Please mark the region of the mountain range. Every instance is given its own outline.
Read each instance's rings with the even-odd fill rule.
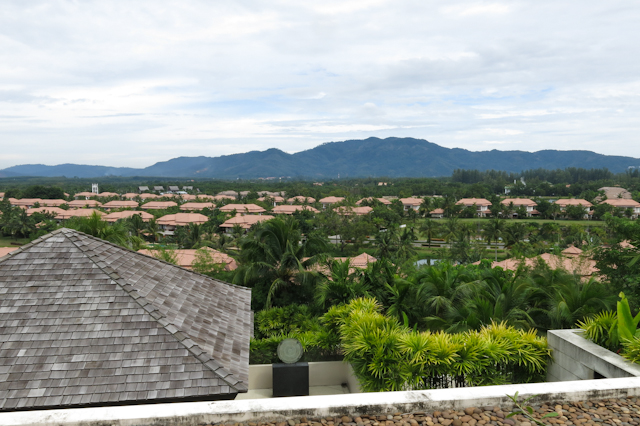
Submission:
[[[215,157],[180,157],[157,163],[142,169],[71,164],[50,166],[38,164],[19,165],[0,170],[0,177],[40,176],[47,177],[57,176],[91,178],[106,176],[140,177],[246,179],[286,176],[315,179],[345,177],[429,177],[450,176],[455,169],[499,170],[516,173],[531,169],[563,169],[568,167],[595,168],[606,168],[615,173],[623,172],[630,166],[640,167],[640,158],[604,155],[588,151],[572,151],[544,150],[535,152],[494,150],[477,152],[456,148],[446,148],[422,139],[392,137],[384,139],[372,137],[367,139],[325,143],[314,148],[292,154],[274,148],[263,151],[258,151]]]

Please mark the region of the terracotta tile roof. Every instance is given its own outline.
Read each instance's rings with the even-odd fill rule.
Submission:
[[[120,197],[120,194],[112,192],[103,192],[96,195],[99,197]]]
[[[147,193],[142,193],[144,194],[139,194],[139,196],[141,200],[154,199],[160,198],[160,196],[155,194]]]
[[[166,209],[171,207],[175,207],[178,205],[176,202],[170,201],[152,201],[147,203],[140,206],[140,208],[147,210],[148,209]]]
[[[106,209],[128,208],[136,208],[139,206],[138,202],[130,200],[126,200],[122,201],[118,200],[114,200],[108,202],[104,204],[103,205],[102,207]]]
[[[619,187],[603,187],[598,189],[598,191],[603,191],[608,199],[614,199],[618,198],[625,199],[631,199],[632,195],[627,189]]]
[[[200,195],[199,198],[206,199],[210,199],[218,201],[227,200],[235,200],[236,198],[232,196],[226,195],[218,195],[214,196],[206,195]]]
[[[314,213],[319,213],[317,209],[307,205],[279,205],[272,209],[271,213],[276,214],[286,214],[290,215],[297,211],[305,210],[310,211]]]
[[[614,198],[612,199],[608,199],[601,202],[600,204],[608,204],[618,208],[636,208],[640,207],[640,202],[639,204],[637,201],[630,199]]]
[[[84,191],[85,192],[81,192],[74,194],[74,197],[94,197],[98,195],[92,192],[88,192]]]
[[[210,254],[215,264],[225,264],[224,270],[229,271],[237,269],[237,264],[234,258],[226,254],[208,247],[204,247]],[[176,257],[178,266],[188,269],[192,269],[192,265],[195,259],[196,249],[180,249],[171,251]],[[152,250],[143,249],[137,252],[149,256],[154,256],[154,251]]]
[[[235,199],[239,196],[238,192],[233,190],[227,190],[225,191],[221,191],[216,195],[229,196]]]
[[[99,207],[103,205],[99,202],[95,200],[75,200],[68,203],[69,207],[72,208],[96,207]]]
[[[366,253],[363,253],[359,255],[354,257],[335,257],[330,260],[344,262],[348,260],[350,264],[349,273],[353,273],[357,269],[366,269],[369,263],[372,263],[377,261],[376,257],[371,256]],[[315,264],[309,269],[320,272],[327,276],[330,276],[331,272],[329,265],[325,264]],[[303,262],[304,261],[310,258],[303,258]]]
[[[0,342],[0,361],[3,385],[0,389],[0,410],[32,409],[160,402],[165,401],[227,399],[247,390],[251,318],[249,289],[224,283],[68,229],[61,229],[22,247],[0,260]]]
[[[140,215],[142,220],[146,222],[155,217],[151,214],[143,211],[133,211],[129,210],[127,211],[115,212],[105,215],[102,219],[108,222],[115,222],[118,220],[125,219],[131,217],[135,215]]]
[[[266,196],[256,199],[259,201],[264,202],[268,200],[266,199],[270,199],[277,203],[281,203],[285,201],[285,200],[283,197],[279,196]]]
[[[487,207],[492,205],[491,202],[486,199],[482,198],[464,198],[460,200],[455,204],[467,206],[465,207],[473,206],[474,204],[480,207]]]
[[[183,200],[188,201],[192,201],[197,199],[197,196],[192,194],[180,194],[180,198]]]
[[[437,208],[432,210],[428,213],[432,214],[441,215],[439,214],[444,214],[444,210],[441,208]]]
[[[335,210],[338,214],[347,216],[352,215],[365,215],[371,213],[373,210],[373,208],[368,206],[357,207],[345,206],[338,206]]]
[[[231,212],[234,210],[239,213],[261,213],[266,211],[265,209],[255,204],[228,204],[219,208],[220,211],[225,212]]]
[[[68,204],[69,203],[65,200],[61,199],[42,199],[39,204],[42,206],[57,207],[58,207],[64,204]]]
[[[562,207],[570,206],[576,206],[581,205],[584,207],[592,207],[591,203],[583,199],[559,199],[555,201],[555,203]]]
[[[359,205],[366,201],[371,202],[372,200],[376,200],[385,205],[390,205],[391,203],[390,201],[384,198],[379,198],[369,197],[367,198],[363,198],[356,202],[357,205]]]
[[[423,199],[412,197],[408,197],[410,198],[402,198],[398,200],[404,205],[407,206],[419,206],[423,203]]]
[[[40,213],[47,214],[47,213],[56,215],[57,216],[64,213],[66,211],[62,209],[57,207],[53,207],[43,206],[44,207],[32,208],[28,209],[27,211],[27,215],[30,216],[35,213]]]
[[[275,218],[270,215],[238,215],[229,219],[219,226],[222,228],[232,228],[236,225],[240,226],[244,229],[249,229],[253,225],[257,223],[269,220]]]
[[[157,224],[162,225],[185,226],[192,223],[197,224],[202,224],[208,222],[208,217],[204,215],[197,213],[177,213],[163,216],[157,220]]]
[[[599,272],[595,266],[596,262],[592,259],[582,256],[574,256],[570,257],[558,256],[549,253],[545,253],[537,257],[521,259],[510,258],[499,262],[492,262],[492,268],[501,267],[502,269],[515,271],[524,262],[525,266],[530,268],[535,267],[539,259],[547,264],[551,269],[563,269],[569,272],[575,273],[585,278],[589,278]]]
[[[59,214],[55,219],[62,220],[69,219],[73,217],[86,217],[91,216],[94,212],[101,216],[106,214],[101,211],[93,209],[86,209],[71,209]]]
[[[203,210],[204,208],[213,209],[215,208],[215,204],[212,202],[200,202],[202,203],[194,202],[189,202],[185,203],[180,206],[180,210],[187,211]]]
[[[3,199],[5,195],[5,193],[4,192],[0,192],[0,199]]]
[[[567,256],[568,257],[574,257],[579,256],[583,254],[582,250],[572,245],[566,249],[562,251],[563,255]]]
[[[126,193],[121,196],[121,197],[125,199],[134,199],[140,195],[141,194],[135,193]]]
[[[338,203],[343,201],[344,199],[344,197],[329,196],[321,199],[318,201],[321,203],[327,204],[328,203]]]
[[[18,250],[19,247],[0,247],[0,258],[16,250]]]
[[[316,202],[315,198],[312,197],[296,196],[288,199],[287,202],[290,203],[298,202],[299,203],[314,203]]]
[[[502,199],[501,204],[505,205],[505,206],[510,204],[511,202],[515,206],[536,207],[537,203],[529,199],[525,198],[507,198],[503,200]]]
[[[9,201],[12,206],[24,207],[25,206],[31,206],[42,201],[40,198],[22,199],[9,198]]]

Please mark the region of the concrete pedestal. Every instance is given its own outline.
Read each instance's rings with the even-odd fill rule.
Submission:
[[[299,362],[291,364],[272,364],[273,379],[272,388],[274,397],[293,396],[309,396],[309,366],[307,362]]]

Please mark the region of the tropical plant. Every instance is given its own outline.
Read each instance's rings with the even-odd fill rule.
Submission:
[[[112,224],[103,220],[98,213],[94,212],[89,216],[85,217],[73,217],[64,225],[67,227],[122,246],[125,247],[130,247],[129,240],[129,231],[127,226],[123,221],[118,221]]]

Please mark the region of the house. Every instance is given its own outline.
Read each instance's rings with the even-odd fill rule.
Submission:
[[[237,225],[246,230],[250,228],[255,224],[273,219],[274,217],[270,215],[242,215],[238,214],[238,215],[225,221],[225,222],[219,226],[224,229],[226,233],[233,233],[233,228]]]
[[[122,195],[121,198],[130,200],[134,199],[140,195],[136,193],[126,193]]]
[[[344,197],[329,196],[321,199],[318,202],[322,204],[322,208],[325,209],[331,205],[332,204],[339,203],[343,201],[344,201]]]
[[[384,198],[380,198],[368,197],[369,198],[364,198],[357,201],[356,203],[357,205],[361,205],[364,202],[373,202],[374,200],[379,202],[383,204],[384,205],[390,205],[391,203],[390,201]]]
[[[277,195],[273,196],[268,195],[261,197],[256,200],[262,202],[266,202],[270,201],[273,202],[273,206],[276,207],[278,203],[282,203],[286,200],[282,197]]]
[[[171,192],[178,192],[180,190],[178,186],[169,186],[168,189]]]
[[[98,195],[97,194],[92,192],[88,192],[84,191],[86,192],[82,192],[74,194],[74,199],[77,200],[88,200],[93,197],[95,197]]]
[[[319,211],[311,206],[303,205],[281,205],[273,208],[271,211],[272,214],[284,214],[291,215],[298,211],[309,211],[315,214],[319,213]]]
[[[370,263],[376,262],[378,260],[376,258],[366,253],[363,253],[359,255],[354,257],[336,257],[329,260],[334,261],[338,261],[343,262],[348,261],[350,265],[349,272],[350,274],[356,271],[356,269],[366,269]],[[323,264],[317,264],[309,268],[322,273],[327,276],[330,276],[331,272],[329,265]],[[307,260],[309,258],[303,258],[303,261]]]
[[[183,191],[191,191],[193,190],[193,186],[183,186]]]
[[[198,198],[197,195],[191,194],[180,194],[180,198],[185,201],[194,201]]]
[[[96,200],[75,200],[68,203],[69,208],[87,208],[85,207],[94,208],[101,207],[102,205],[101,203]]]
[[[147,191],[149,191],[149,187],[147,186],[139,186],[138,189],[140,193]]]
[[[57,216],[65,212],[66,211],[57,207],[53,207],[43,206],[44,207],[32,208],[27,209],[27,215],[30,216],[34,214],[34,213],[51,214],[55,216]]]
[[[619,187],[602,187],[598,189],[598,192],[603,191],[607,199],[615,199],[619,198],[624,199],[628,199],[626,200],[632,199],[632,194],[627,189]],[[600,200],[597,198],[598,202]]]
[[[43,199],[38,203],[42,206],[55,207],[59,207],[63,205],[69,203],[65,200],[61,199]]]
[[[144,222],[147,222],[155,217],[149,213],[141,211],[135,211],[129,210],[127,211],[115,212],[105,215],[102,219],[108,222],[115,222],[119,220],[123,220],[131,217],[135,215],[139,215]]]
[[[163,216],[157,219],[157,223],[163,231],[163,235],[172,235],[178,226],[187,226],[190,224],[205,224],[210,219],[206,216],[198,213],[178,213],[176,214],[171,214]]]
[[[112,192],[103,192],[95,195],[98,197],[106,198],[113,197],[120,197],[120,195],[116,193]]]
[[[102,206],[103,208],[108,210],[126,208],[138,208],[139,204],[135,201],[128,200],[122,201],[118,200],[114,200],[106,203]]]
[[[366,215],[372,212],[374,208],[367,206],[356,207],[346,206],[338,206],[335,210],[339,215],[348,216],[359,216]]]
[[[200,195],[199,194],[199,198],[204,199],[210,199],[215,201],[236,200],[236,198],[232,196],[226,195],[220,195],[212,196],[204,194]]]
[[[144,194],[140,194],[139,196],[141,200],[155,199],[160,198],[160,196],[155,194],[149,193],[142,193]]]
[[[216,207],[214,203],[210,202],[188,202],[186,203],[185,203],[180,206],[180,210],[185,211],[198,211],[202,210],[206,208],[210,209],[214,209]]]
[[[486,217],[486,215],[490,213],[489,208],[492,204],[491,202],[483,198],[463,198],[456,203],[457,205],[461,205],[465,207],[471,207],[475,206],[477,209],[477,213],[478,217]]]
[[[418,211],[423,202],[423,199],[419,198],[411,197],[407,198],[402,198],[398,200],[403,204],[404,210],[404,211],[408,211],[410,209],[414,209],[412,210]]]
[[[640,204],[636,201],[631,199],[617,198],[610,199],[606,199],[599,204],[607,204],[615,207],[622,210],[631,209],[633,213],[631,217],[635,219],[640,215]]]
[[[583,208],[585,213],[584,214],[584,218],[588,218],[588,216],[591,212],[592,203],[589,202],[583,199],[557,199],[554,203],[560,207],[560,211],[564,213],[568,206],[579,206]]]
[[[230,197],[234,199],[237,199],[239,195],[238,192],[232,190],[228,190],[226,191],[222,191],[217,194],[218,195],[220,195]]]
[[[155,186],[154,185],[153,190],[159,192],[164,192],[164,187],[162,186]]]
[[[151,201],[149,202],[141,205],[140,208],[147,210],[151,209],[158,210],[167,209],[172,207],[176,207],[179,205],[175,202],[171,201]]]
[[[437,208],[433,210],[432,210],[427,214],[429,214],[431,218],[443,218],[444,216],[444,210],[441,208]]]
[[[290,204],[298,203],[303,204],[309,204],[314,203],[317,201],[312,197],[299,196],[295,196],[288,199],[287,202]]]
[[[148,256],[143,255],[73,230],[63,228],[36,240],[0,259],[0,342],[3,378],[0,390],[0,411],[33,410],[231,399],[248,388],[249,342],[252,325],[250,306],[251,289],[225,283]]]
[[[59,214],[54,218],[57,220],[65,220],[70,219],[74,217],[88,217],[95,213],[102,217],[105,213],[101,211],[93,209],[87,208],[83,208],[81,209],[77,209],[63,210],[63,212]]]
[[[202,248],[209,253],[214,263],[224,266],[224,271],[232,271],[237,269],[237,264],[234,258],[226,254],[208,247]],[[176,250],[172,250],[172,254],[176,256],[177,265],[190,270],[196,257],[196,249],[178,249]],[[151,250],[144,249],[137,252],[149,256],[154,256],[155,252]]]
[[[219,208],[220,211],[229,213],[235,210],[237,213],[246,214],[258,214],[262,213],[266,211],[265,209],[255,204],[228,204]]]
[[[537,203],[529,199],[525,198],[506,198],[501,201],[502,205],[506,206],[513,205],[514,208],[524,207],[527,212],[527,217],[532,217],[530,216],[539,214],[535,208],[537,207]],[[516,215],[514,212],[514,216]]]
[[[34,204],[39,204],[42,200],[38,198],[25,199],[21,199],[9,198],[9,203],[10,201],[11,206],[17,207],[21,207],[27,209],[32,208]]]

